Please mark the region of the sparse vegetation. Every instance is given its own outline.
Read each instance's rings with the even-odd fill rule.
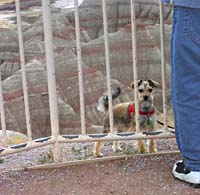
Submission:
[[[48,162],[52,162],[53,160],[53,153],[51,149],[50,148],[48,152],[44,152],[42,153],[40,158],[38,160],[39,165],[40,164],[44,164]]]
[[[87,153],[88,146],[86,145],[84,145],[83,148],[78,148],[78,149],[74,147],[71,148],[71,151],[73,155],[77,157],[77,159],[80,159],[78,160],[83,159],[87,159],[89,156]]]
[[[84,150],[84,154],[83,159],[86,159],[87,157],[87,145],[84,145],[83,150]]]
[[[5,161],[3,159],[0,159],[0,164],[1,164]]]
[[[81,149],[79,149],[81,148],[77,149],[74,147],[71,148],[72,153],[76,156],[81,154]]]
[[[123,153],[127,155],[132,155],[133,153],[133,149],[130,145],[126,144],[125,143],[125,147],[123,147]]]

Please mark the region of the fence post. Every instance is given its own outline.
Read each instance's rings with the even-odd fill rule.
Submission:
[[[0,107],[1,119],[2,133],[3,137],[3,141],[4,147],[7,147],[8,146],[7,131],[6,126],[5,113],[4,104],[3,95],[2,86],[2,82],[1,73],[0,76]]]
[[[166,67],[165,50],[165,38],[164,21],[164,6],[162,2],[160,1],[159,0],[160,17],[160,31],[161,47],[161,58],[162,74],[162,84],[163,100],[163,105],[164,121],[164,128],[167,132],[168,131],[168,127],[167,110],[167,102],[166,85]]]
[[[61,155],[60,146],[58,140],[58,136],[60,135],[59,130],[58,111],[57,95],[56,86],[55,68],[54,61],[53,44],[52,25],[51,21],[50,4],[50,0],[42,0],[43,24],[44,22],[44,32],[45,44],[46,56],[47,74],[48,84],[49,100],[50,110],[51,128],[52,136],[56,138],[56,141],[54,145],[53,143],[53,150],[54,160],[57,161],[61,161]]]
[[[137,59],[137,49],[136,32],[136,24],[135,7],[135,0],[130,0],[131,8],[131,21],[132,39],[132,50],[133,64],[133,68],[134,86],[134,94],[135,108],[135,112],[136,128],[136,132],[138,133],[140,132],[139,121],[139,110],[138,93],[138,83],[137,66],[138,66]]]
[[[20,59],[22,75],[22,82],[23,90],[24,100],[25,110],[26,122],[27,132],[28,140],[31,141],[32,141],[31,121],[30,116],[29,100],[28,96],[27,79],[26,74],[25,61],[24,48],[23,41],[22,26],[20,10],[20,4],[19,0],[15,0],[16,8],[17,21],[18,39],[19,43]]]
[[[80,104],[81,124],[81,132],[82,136],[85,136],[86,134],[85,115],[84,98],[84,93],[83,78],[82,61],[81,49],[80,38],[80,30],[79,19],[79,15],[78,0],[74,0],[75,12],[75,20],[76,36],[77,54],[78,65],[78,69],[79,85]]]
[[[108,32],[107,15],[106,4],[106,0],[102,0],[102,5],[103,17],[104,35],[105,54],[106,64],[107,83],[108,96],[109,102],[109,115],[110,129],[111,133],[114,133],[114,129],[113,112],[112,100],[111,87],[111,78],[110,61],[110,54],[109,47]]]

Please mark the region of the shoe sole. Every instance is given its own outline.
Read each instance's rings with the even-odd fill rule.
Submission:
[[[189,186],[196,188],[200,188],[200,184],[195,184],[185,181],[174,176],[174,174],[172,174],[175,179],[181,181],[181,182],[185,182],[185,183],[189,184]]]

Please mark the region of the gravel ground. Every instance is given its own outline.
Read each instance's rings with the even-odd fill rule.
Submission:
[[[150,156],[134,156],[126,160],[121,160],[105,161],[105,162],[71,166],[54,169],[30,170],[24,169],[19,171],[13,169],[20,168],[24,168],[35,165],[52,163],[51,145],[45,147],[5,157],[0,165],[0,195],[26,195],[45,194],[80,195],[105,195],[109,194],[120,195],[172,195],[184,195],[186,194],[191,195],[200,194],[200,190],[192,187],[185,183],[179,181],[173,178],[171,172],[172,167],[175,161],[181,158],[179,154],[170,154]],[[91,152],[93,147],[93,143],[77,144],[64,144],[61,146],[63,153],[63,157],[64,161],[87,159],[92,159]],[[106,156],[127,154],[131,154],[133,150],[133,142],[131,141],[122,142],[124,151],[114,155],[111,148],[111,142],[106,142],[103,152]],[[158,140],[158,150],[163,151],[178,150],[174,139],[169,139],[167,140]]]
[[[51,150],[52,146],[51,145],[31,150],[7,156],[3,158],[2,157],[3,162],[0,166],[0,172],[8,170],[18,169],[41,164],[48,164],[53,162],[52,159],[52,154]],[[85,144],[78,143],[62,144],[61,147],[63,155],[63,161],[81,160],[85,159],[89,159],[93,158],[92,156],[92,152],[94,144],[94,143],[89,142],[91,143],[83,143]],[[133,154],[134,149],[133,146],[133,141],[127,141],[125,142],[121,142],[121,143],[123,147],[123,151],[118,153],[113,153],[112,148],[112,142],[106,142],[105,145],[102,150],[105,156],[113,156],[125,154]],[[157,141],[158,149],[158,151],[170,151],[177,150],[177,146],[175,142],[175,139],[163,139]]]
[[[101,195],[107,195],[111,194],[118,195],[195,195],[200,194],[199,189],[190,187],[188,184],[181,182],[173,178],[171,173],[171,169],[175,161],[181,157],[178,155],[165,155],[161,156],[135,156],[127,160],[119,160],[88,164],[83,165],[67,167],[56,169],[17,171],[4,172],[0,176],[0,191],[1,195],[33,195],[37,194],[50,195]]]

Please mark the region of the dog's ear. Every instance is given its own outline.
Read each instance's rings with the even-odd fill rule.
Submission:
[[[143,80],[138,80],[138,81],[137,84],[138,82],[138,87],[142,84]],[[130,87],[134,89],[134,83],[133,81],[130,85]]]
[[[149,80],[148,81],[149,85],[154,88],[158,87],[159,85],[159,83],[151,79]]]
[[[116,87],[118,88],[112,89],[112,98],[114,99],[120,95],[121,91],[120,87]]]

